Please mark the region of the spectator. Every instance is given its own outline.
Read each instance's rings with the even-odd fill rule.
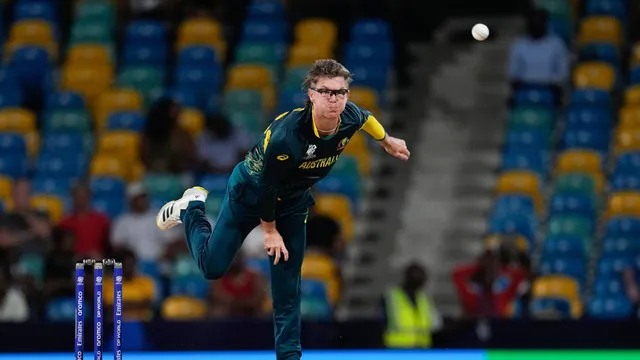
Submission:
[[[29,306],[26,298],[22,292],[14,285],[8,264],[3,263],[0,267],[0,322],[23,322],[29,320]]]
[[[339,223],[329,216],[316,214],[318,215],[310,215],[307,221],[307,248],[312,251],[318,251],[323,252],[337,260],[341,258],[344,246],[344,240],[342,236],[341,228]]]
[[[635,270],[630,267],[624,270],[623,275],[623,279],[625,288],[625,292],[628,298],[633,306],[633,316],[636,317],[640,316],[640,288],[638,284]]]
[[[156,290],[154,280],[137,272],[137,259],[134,252],[128,249],[121,249],[116,257],[121,259],[123,268],[123,282],[122,299],[124,311],[123,314],[123,319],[128,320],[146,321],[151,320],[154,314],[153,309],[153,303],[156,298]],[[103,289],[104,299],[104,308],[112,309],[114,301],[113,284],[113,279],[105,280]]]
[[[212,117],[207,120],[206,129],[198,137],[196,143],[197,143],[198,153],[202,166],[204,172],[225,173],[230,173],[237,164],[245,155],[252,145],[250,140],[242,128],[231,125],[226,118],[220,116]]]
[[[510,269],[501,266],[499,252],[494,250],[486,250],[476,263],[459,267],[453,271],[453,279],[462,303],[465,316],[497,318],[506,316],[509,306],[516,296],[524,276],[521,269],[517,268]],[[507,285],[503,287],[504,281],[498,280],[506,280]]]
[[[135,254],[137,258],[143,261],[156,261],[166,256],[171,248],[177,246],[176,243],[183,244],[182,237],[182,230],[179,226],[169,231],[161,231],[156,225],[156,212],[150,208],[148,193],[143,183],[132,183],[127,186],[126,195],[129,202],[129,211],[119,216],[114,222],[111,239],[111,244],[116,251],[122,248],[131,249]]]
[[[53,230],[53,247],[51,251],[45,259],[45,267],[44,297],[46,301],[58,297],[73,296],[75,284],[74,280],[74,265],[78,259],[75,255],[74,251],[75,245],[75,237],[73,232],[59,228]]]
[[[412,263],[405,268],[403,280],[401,284],[388,290],[382,302],[383,315],[386,321],[385,344],[388,348],[429,348],[432,344],[431,335],[442,328],[443,320],[441,315],[424,291],[427,283],[427,271],[420,264]]]
[[[512,45],[509,57],[508,74],[513,92],[525,86],[540,86],[548,88],[553,92],[558,101],[561,97],[561,88],[568,78],[570,61],[568,50],[562,40],[557,36],[548,31],[548,13],[544,10],[538,9],[531,12],[527,19],[527,34],[521,37]]]
[[[106,215],[92,209],[91,204],[91,191],[89,187],[86,183],[79,183],[72,189],[72,209],[70,214],[61,220],[60,227],[70,231],[74,234],[76,240],[75,245],[75,254],[87,258],[102,259],[108,244],[110,222]]]
[[[153,173],[167,173],[183,175],[193,169],[195,157],[195,148],[190,134],[179,126],[178,120],[180,109],[177,103],[171,99],[163,98],[154,104],[149,111],[147,116],[146,127],[144,131],[143,137],[141,154],[142,160],[148,172]]]
[[[209,297],[211,304],[211,316],[216,317],[257,317],[265,315],[264,308],[264,303],[267,296],[266,290],[268,286],[265,279],[257,273],[249,269],[245,266],[243,253],[239,252],[227,272],[220,280],[213,282],[210,291]]]

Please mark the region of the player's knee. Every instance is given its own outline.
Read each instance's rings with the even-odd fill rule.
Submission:
[[[200,269],[203,274],[204,278],[208,280],[217,280],[221,278],[225,273],[226,269],[225,269],[218,265],[214,264],[212,264],[208,265],[200,266]]]

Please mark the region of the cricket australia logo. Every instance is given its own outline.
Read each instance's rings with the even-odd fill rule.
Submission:
[[[344,149],[347,145],[350,139],[346,137],[347,138],[343,138],[338,144],[337,150],[339,151]]]
[[[306,154],[304,158],[304,160],[312,159],[316,157],[315,152],[317,148],[317,146],[312,144],[313,145],[309,145],[308,150],[307,148]]]

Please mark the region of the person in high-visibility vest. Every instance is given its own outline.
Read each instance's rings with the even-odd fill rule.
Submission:
[[[386,320],[386,328],[384,336],[384,340],[386,348],[430,348],[432,344],[432,333],[439,330],[442,326],[442,317],[424,291],[424,287],[427,281],[427,272],[420,264],[409,264],[405,270],[403,282],[400,286],[394,286],[387,291],[383,300],[383,310]]]

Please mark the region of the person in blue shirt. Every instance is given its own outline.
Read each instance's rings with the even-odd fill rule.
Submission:
[[[311,67],[302,85],[307,92],[308,98],[304,106],[279,115],[264,132],[257,143],[231,173],[226,194],[214,230],[206,218],[205,211],[206,189],[199,187],[188,188],[180,199],[165,204],[156,216],[159,229],[167,230],[179,224],[184,224],[187,244],[191,254],[206,279],[218,279],[223,276],[249,232],[260,225],[264,233],[264,248],[270,257],[271,286],[273,305],[276,356],[278,360],[299,360],[301,356],[300,335],[300,294],[301,268],[305,250],[306,236],[306,222],[309,210],[314,204],[310,188],[328,174],[357,130],[365,130],[391,155],[406,162],[410,155],[404,140],[389,136],[382,126],[370,112],[348,101],[351,73],[342,65],[333,59],[317,60]]]

